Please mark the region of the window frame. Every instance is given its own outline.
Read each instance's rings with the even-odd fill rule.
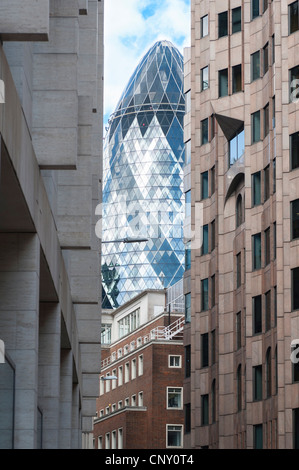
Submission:
[[[183,387],[167,386],[166,389],[166,409],[169,410],[183,410]],[[176,393],[175,390],[179,391],[178,393],[177,391],[177,396],[179,396],[179,405],[177,406],[170,406],[169,401],[170,399],[169,394],[171,393],[175,394]]]

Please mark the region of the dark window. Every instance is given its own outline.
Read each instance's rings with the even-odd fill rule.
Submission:
[[[215,241],[216,243],[215,234],[216,236],[215,227],[215,221],[214,219],[211,223],[211,250],[212,252],[215,248]]]
[[[272,126],[274,130],[276,124],[275,119],[275,96],[273,96],[272,101]]]
[[[201,121],[201,144],[204,145],[209,142],[209,119],[207,118]]]
[[[185,434],[187,434],[191,432],[191,407],[190,403],[184,405],[185,423],[185,430],[184,428]]]
[[[204,367],[208,367],[209,365],[209,337],[208,333],[206,333],[201,335],[201,366]]]
[[[210,140],[212,140],[215,136],[215,116],[213,113],[210,117],[210,124],[211,122],[210,129]]]
[[[237,200],[236,207],[236,226],[239,227],[243,222],[243,204],[242,197],[239,193]]]
[[[299,166],[299,132],[296,132],[290,136],[290,150],[291,164],[291,168],[292,170],[298,168]]]
[[[253,242],[253,270],[257,270],[261,268],[261,233],[259,233],[252,236]]]
[[[218,15],[218,22],[219,34],[219,38],[223,37],[228,35],[228,12],[226,11],[219,14]]]
[[[188,323],[191,321],[191,293],[189,293],[185,295],[185,322]]]
[[[266,74],[268,70],[269,66],[269,45],[267,42],[263,49],[263,73]]]
[[[201,198],[204,199],[208,198],[209,196],[209,190],[208,175],[208,171],[201,173]]]
[[[209,397],[207,393],[206,395],[202,395],[201,400],[202,409],[201,418],[202,418],[201,421],[202,426],[208,425],[209,423]]]
[[[299,267],[292,269],[292,310],[299,310]]]
[[[291,202],[291,234],[292,240],[297,239],[299,238],[299,199],[298,199]]]
[[[211,397],[212,401],[211,408],[211,416],[212,422],[213,424],[216,420],[216,380],[214,379],[212,383],[211,392]]]
[[[261,204],[261,173],[260,171],[255,173],[252,176],[252,205],[255,206]]]
[[[209,67],[207,66],[202,69],[201,70],[201,90],[203,91],[209,88]]]
[[[209,32],[208,15],[206,15],[201,18],[201,37],[203,37],[207,36]]]
[[[228,95],[228,69],[223,69],[218,72],[219,78],[219,97],[223,97]]]
[[[253,426],[253,431],[254,445],[254,449],[263,449],[263,424],[258,424]]]
[[[214,328],[211,333],[211,363],[212,365],[215,364],[216,360],[216,332]]]
[[[257,51],[251,55],[251,81],[253,81],[259,78],[260,78],[260,51]]]
[[[237,7],[237,8],[232,9],[232,34],[241,31],[242,20],[241,19],[241,7]]]
[[[262,332],[262,299],[261,295],[259,295],[254,297],[253,298],[252,306],[253,310],[253,334],[258,334]]]
[[[272,376],[271,357],[271,348],[268,348],[266,355],[266,397],[268,398],[271,396],[272,392]]]
[[[272,66],[275,62],[275,36],[273,33],[272,38]]]
[[[276,192],[276,159],[273,159],[273,194],[277,193]]]
[[[265,328],[267,332],[271,327],[271,291],[268,291],[265,295]]]
[[[191,243],[190,241],[186,243],[185,248],[185,270],[187,270],[191,269]]]
[[[259,4],[260,0],[251,0],[251,16],[252,20],[259,16],[260,14],[260,8]]]
[[[294,449],[299,449],[299,408],[295,408],[297,409],[293,409],[293,445]]]
[[[241,65],[237,65],[232,67],[232,92],[235,93],[242,91],[242,67]]]
[[[241,312],[238,312],[236,315],[236,343],[237,349],[240,349],[241,347],[241,325],[242,327],[241,320]]]
[[[211,307],[213,307],[215,306],[216,298],[216,294],[215,296],[216,290],[215,275],[212,275],[211,278]]]
[[[296,1],[290,4],[288,8],[289,20],[289,34],[291,34],[298,30],[299,28],[299,15],[298,0],[296,0]]]
[[[238,289],[241,285],[241,252],[236,255],[236,286]]]
[[[262,389],[263,384],[262,371],[262,365],[258,365],[258,366],[253,367],[253,397],[255,401],[257,401],[262,400],[263,396]]]
[[[215,167],[214,165],[211,169],[211,195],[214,194],[215,190],[216,175],[215,174]]]
[[[251,115],[252,119],[252,143],[256,143],[256,142],[260,141],[261,136],[260,127],[260,111],[257,111]]]
[[[185,348],[185,376],[186,378],[190,377],[191,373],[191,346],[189,345],[188,344]]]
[[[209,306],[209,297],[208,282],[208,278],[201,280],[201,310],[204,311],[208,310]]]
[[[269,131],[269,102],[264,108],[264,138],[268,135]]]
[[[265,254],[265,266],[267,266],[270,262],[270,228],[269,228],[264,231],[264,238],[265,246],[264,244]]]
[[[277,233],[276,222],[274,222],[273,225],[273,254],[274,254],[273,258],[276,259],[277,245]]]
[[[268,199],[270,196],[270,169],[269,164],[264,170],[264,201],[268,200]]]
[[[204,255],[208,253],[209,251],[209,228],[208,224],[207,224],[203,226],[203,230],[202,235],[203,235],[202,246],[201,254]]]
[[[275,286],[274,289],[274,325],[277,325],[277,286]]]
[[[298,100],[299,98],[299,65],[297,65],[297,66],[291,69],[290,68],[289,75],[290,95],[290,102],[294,102]]]
[[[241,411],[242,407],[242,380],[241,367],[241,363],[238,367],[237,372],[237,405],[238,411]]]

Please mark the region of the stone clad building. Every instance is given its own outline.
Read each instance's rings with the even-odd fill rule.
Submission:
[[[185,346],[190,347],[191,367],[190,376],[185,380],[184,403],[190,403],[191,432],[184,444],[195,448],[299,448],[299,380],[297,364],[291,361],[291,342],[299,337],[298,321],[299,263],[298,227],[299,199],[299,125],[298,88],[299,70],[299,1],[261,0],[192,0],[192,34],[191,49],[186,55],[186,103],[191,103],[185,119],[185,142],[190,151],[185,170],[185,191],[191,191],[191,232],[202,235],[200,247],[191,241],[190,262],[185,275],[186,315]]]
[[[0,448],[30,449],[35,448],[62,449],[88,447],[92,430],[92,418],[95,414],[100,362],[100,270],[99,241],[95,235],[95,207],[100,203],[102,154],[103,24],[103,1],[88,0],[2,0],[0,7],[0,78],[5,88],[5,96],[0,105],[0,337],[5,354],[0,363]]]

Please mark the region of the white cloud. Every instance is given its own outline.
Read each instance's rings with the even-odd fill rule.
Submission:
[[[190,0],[105,0],[105,7],[105,114],[109,115],[113,112],[122,93],[130,77],[134,71],[139,61],[156,40],[164,39],[169,40],[183,52],[183,47],[189,45],[190,31]]]

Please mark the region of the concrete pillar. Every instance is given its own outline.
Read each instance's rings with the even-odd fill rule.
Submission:
[[[5,344],[5,348],[15,365],[15,448],[22,449],[27,449],[35,448],[37,439],[38,375],[38,334],[39,312],[39,282],[40,248],[38,236],[34,234],[16,234],[0,233],[0,326],[1,336]]]
[[[64,449],[71,449],[72,431],[72,401],[73,395],[72,391],[73,383],[72,377],[73,367],[72,355],[71,350],[67,349],[61,349],[61,360],[60,369],[61,373],[60,378],[60,418],[59,441],[59,448]]]
[[[59,303],[45,302],[40,302],[40,320],[39,343],[39,405],[42,412],[43,420],[43,434],[42,449],[55,449],[59,448],[59,418],[60,396],[60,349],[61,327],[61,315]]]

